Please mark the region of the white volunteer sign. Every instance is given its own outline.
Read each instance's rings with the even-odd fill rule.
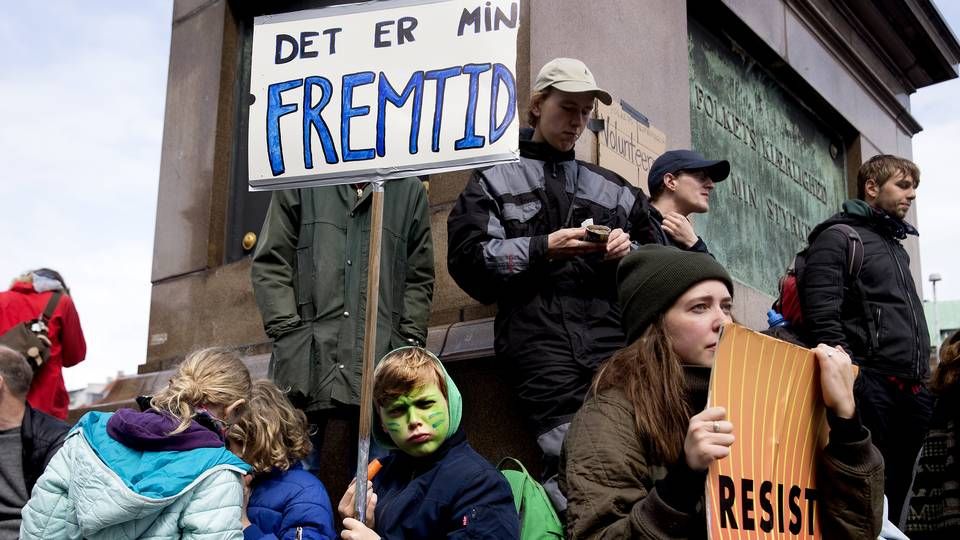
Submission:
[[[520,2],[509,0],[419,0],[363,3],[255,18],[253,37],[249,119],[248,160],[250,189],[255,190],[340,184],[375,179],[389,179],[513,161],[518,158],[518,130],[515,64]]]

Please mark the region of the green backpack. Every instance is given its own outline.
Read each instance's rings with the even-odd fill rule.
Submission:
[[[551,503],[542,485],[532,478],[523,465],[515,458],[505,457],[498,465],[498,470],[503,474],[510,486],[519,516],[521,528],[520,540],[552,540],[565,538],[563,528]]]

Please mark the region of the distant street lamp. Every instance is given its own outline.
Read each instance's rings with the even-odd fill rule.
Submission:
[[[937,299],[936,286],[937,282],[942,280],[940,273],[931,273],[928,278],[932,285],[933,297],[934,329],[936,357],[939,363],[939,358],[940,342],[941,342],[939,321]]]

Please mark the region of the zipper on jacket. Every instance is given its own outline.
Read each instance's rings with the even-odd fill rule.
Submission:
[[[914,339],[913,348],[918,350],[915,364],[914,380],[919,380],[920,363],[922,360],[918,345],[919,345],[919,326],[916,314],[916,307],[913,300],[910,296],[907,290],[905,276],[899,260],[890,244],[894,241],[885,238],[884,241],[888,251],[893,259],[897,268],[901,280],[900,284],[904,293],[904,297],[908,300],[911,314],[914,326],[913,341]]]
[[[295,539],[298,540],[302,540],[302,538],[303,528],[298,526],[296,529],[296,534]]]
[[[881,337],[881,329],[882,325],[881,320],[881,314],[882,314],[880,306],[877,306],[876,311],[876,343],[879,345]]]

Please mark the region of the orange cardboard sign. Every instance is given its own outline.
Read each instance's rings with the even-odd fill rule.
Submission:
[[[758,333],[736,324],[728,324],[724,328],[719,344],[711,377],[708,406],[723,406],[734,427],[735,441],[728,457],[715,462],[709,469],[707,491],[709,536],[711,540],[821,538],[817,516],[818,504],[815,476],[816,452],[826,444],[827,430],[816,359],[812,351]]]

